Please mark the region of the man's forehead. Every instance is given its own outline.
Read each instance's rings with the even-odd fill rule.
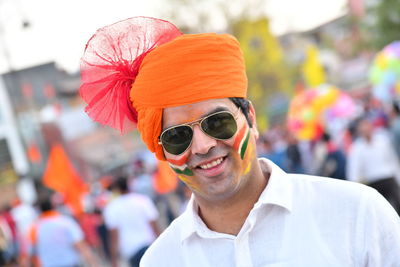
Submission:
[[[224,98],[222,99],[214,99],[206,100],[194,103],[183,105],[175,107],[168,107],[163,110],[163,123],[162,128],[164,129],[178,124],[187,123],[198,119],[208,115],[212,113],[224,110],[233,111],[235,106],[233,102],[228,98]]]

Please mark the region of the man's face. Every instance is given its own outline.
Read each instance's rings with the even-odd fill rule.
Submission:
[[[221,200],[226,199],[232,196],[241,189],[245,188],[248,180],[250,178],[255,165],[256,157],[255,141],[258,137],[258,133],[256,127],[250,128],[243,113],[237,108],[233,102],[228,99],[213,99],[177,107],[165,108],[163,112],[163,129],[177,125],[192,122],[218,111],[224,110],[229,111],[236,117],[237,130],[232,138],[225,140],[218,140],[205,134],[200,128],[199,124],[193,125],[193,137],[191,145],[185,152],[180,155],[173,155],[164,150],[165,156],[170,165],[177,173],[179,178],[185,182],[192,190],[196,196],[208,200]],[[252,108],[249,116],[255,126],[255,115]]]
[[[363,119],[363,120],[359,122],[358,131],[360,135],[366,138],[368,138],[372,135],[373,129],[372,123],[366,119]]]

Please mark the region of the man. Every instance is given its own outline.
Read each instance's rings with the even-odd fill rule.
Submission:
[[[158,213],[153,203],[147,196],[135,193],[130,193],[127,181],[125,177],[118,177],[111,188],[118,195],[105,208],[103,213],[105,222],[110,234],[110,238],[111,260],[112,266],[118,266],[118,259],[119,254],[128,261],[131,267],[139,266],[139,261],[148,247],[155,239],[160,234],[156,222]]]
[[[400,164],[396,153],[391,142],[389,134],[373,128],[372,122],[367,118],[363,118],[358,122],[357,129],[358,137],[352,145],[349,152],[347,174],[349,180],[357,182],[362,182],[374,188],[384,196],[393,206],[400,215],[400,192],[398,182],[400,179]]]
[[[32,226],[29,233],[30,241],[30,253],[32,258],[33,266],[53,267],[68,266],[80,266],[82,263],[81,259],[82,257],[89,266],[98,266],[89,248],[85,243],[83,233],[78,223],[71,218],[57,212],[54,208],[50,198],[45,199],[40,201],[39,206],[41,213],[38,219]]]
[[[82,73],[83,83],[80,89],[81,94],[88,103],[87,112],[96,120],[123,130],[128,118],[136,123],[146,145],[159,159],[168,161],[171,167],[194,193],[185,212],[168,227],[146,252],[141,262],[142,267],[165,266],[246,266],[396,266],[400,260],[400,221],[393,209],[382,196],[372,189],[355,183],[295,174],[287,174],[269,160],[257,158],[255,143],[259,135],[256,125],[256,115],[253,107],[246,97],[247,81],[243,56],[237,40],[230,35],[208,34],[183,35],[172,25],[165,21],[142,17],[129,19],[100,29],[87,45],[82,62]],[[115,110],[115,116],[103,117],[99,107],[106,107],[108,114]],[[123,98],[130,93],[130,102]]]

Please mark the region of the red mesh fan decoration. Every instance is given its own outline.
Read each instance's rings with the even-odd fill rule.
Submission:
[[[92,119],[104,125],[107,125],[119,130],[122,134],[134,128],[137,123],[137,112],[132,106],[129,95],[132,84],[135,80],[141,63],[146,54],[156,47],[172,40],[182,33],[172,24],[166,21],[158,19],[145,17],[134,17],[105,27],[98,30],[87,43],[84,54],[81,60],[81,75],[82,83],[80,89],[80,95],[88,105],[85,110]]]

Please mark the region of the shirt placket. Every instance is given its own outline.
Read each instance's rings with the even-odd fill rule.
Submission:
[[[250,219],[246,221],[243,227],[243,231],[240,232],[236,238],[234,242],[235,246],[235,251],[236,267],[252,267],[253,265],[251,257],[250,245],[249,240],[249,235],[252,228],[252,218],[250,218]],[[251,212],[249,217],[251,217]]]
[[[248,234],[246,234],[246,235],[236,239],[235,242],[235,251],[236,263],[236,267],[252,267],[253,265],[251,260],[251,256],[250,251],[248,239]]]

